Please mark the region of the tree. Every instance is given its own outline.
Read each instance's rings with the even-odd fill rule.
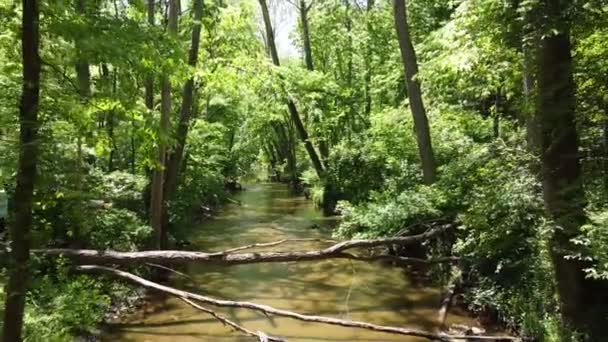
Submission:
[[[171,199],[175,192],[177,184],[180,166],[182,162],[193,106],[194,90],[194,78],[190,77],[186,82],[183,88],[182,97],[182,101],[178,123],[176,142],[174,149],[169,155],[165,174],[164,193],[165,206],[163,210],[165,215],[164,220],[166,224],[168,221],[166,202]],[[194,22],[188,60],[188,65],[192,67],[196,67],[198,59],[201,31],[203,11],[203,0],[195,0],[193,4]],[[165,223],[165,230],[168,230]]]
[[[30,232],[33,220],[32,216],[34,185],[36,179],[38,155],[38,111],[40,84],[39,31],[39,9],[37,0],[22,0],[23,13],[22,18],[22,38],[23,83],[19,117],[20,127],[20,150],[17,173],[17,184],[14,196],[14,221],[9,227],[12,251],[11,256],[12,265],[8,282],[4,316],[3,337],[3,342],[19,342],[21,339],[25,301],[29,276],[28,265],[30,250]]]
[[[320,179],[324,179],[324,167],[315,148],[309,138],[309,135],[301,119],[294,101],[288,97],[287,104],[290,115],[300,139],[303,143],[315,170]],[[266,33],[266,39],[270,55],[275,66],[280,66],[280,62],[275,42],[273,30],[266,0],[259,0],[262,12]]]
[[[151,112],[154,108],[154,75],[149,74],[146,76],[145,87],[145,100],[146,106]],[[155,22],[155,0],[148,0],[147,7],[147,19],[150,26],[154,26]]]
[[[576,120],[575,87],[573,76],[573,60],[571,52],[570,25],[567,13],[571,5],[571,1],[545,1],[541,3],[547,14],[546,22],[542,23],[541,30],[558,28],[558,31],[547,34],[541,39],[538,49],[537,66],[538,94],[536,114],[540,130],[544,207],[556,226],[551,242],[551,251],[562,317],[567,325],[580,332],[588,332],[597,338],[605,335],[597,332],[603,329],[601,316],[595,311],[598,301],[598,292],[594,290],[594,281],[587,279],[584,270],[586,263],[572,257],[578,249],[571,240],[581,234],[581,227],[586,221],[584,209],[586,202],[579,158],[579,146]]]
[[[436,178],[436,169],[435,160],[430,133],[429,125],[421,94],[420,83],[417,78],[418,70],[417,57],[412,42],[407,21],[406,7],[405,0],[393,0],[395,26],[401,54],[410,108],[413,116],[418,144],[419,153],[422,165],[424,180],[426,184],[433,184]]]
[[[304,51],[305,59],[306,66],[309,71],[314,71],[314,66],[312,56],[312,51],[310,39],[309,27],[308,18],[308,14],[310,10],[313,3],[307,4],[305,0],[300,0],[298,7],[300,14],[300,22],[302,29],[302,35]]]
[[[161,90],[161,113],[159,135],[157,164],[153,174],[151,189],[150,212],[150,223],[155,232],[154,239],[154,245],[156,249],[162,249],[166,247],[168,237],[163,225],[163,215],[164,198],[163,193],[166,162],[167,140],[169,134],[171,109],[171,94],[170,71],[165,69],[163,72]],[[169,16],[167,25],[169,34],[173,39],[177,38],[179,4],[177,0],[171,0],[169,8]]]

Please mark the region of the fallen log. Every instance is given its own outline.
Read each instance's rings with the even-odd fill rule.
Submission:
[[[255,245],[244,246],[218,252],[199,252],[189,251],[163,250],[132,252],[124,252],[81,249],[43,249],[31,250],[34,255],[50,257],[62,257],[70,260],[76,264],[117,265],[133,265],[142,263],[161,264],[209,263],[219,265],[234,265],[260,263],[307,261],[315,261],[329,259],[348,259],[366,261],[392,261],[400,265],[419,264],[452,263],[457,262],[459,258],[451,257],[432,259],[425,259],[384,255],[357,255],[345,252],[349,250],[369,248],[381,246],[400,245],[402,246],[422,242],[432,238],[436,236],[448,228],[448,226],[433,229],[421,234],[410,236],[368,240],[350,240],[334,244],[326,248],[313,251],[271,252],[259,252],[233,253],[239,250],[256,247]],[[285,241],[281,241],[261,244],[257,246],[268,246],[277,245]]]
[[[108,274],[139,286],[169,294],[189,301],[202,303],[219,307],[225,307],[247,309],[263,313],[268,316],[271,315],[285,317],[303,321],[354,328],[365,329],[380,332],[425,338],[432,341],[452,342],[453,341],[469,341],[473,340],[484,341],[521,341],[521,339],[508,336],[464,336],[449,335],[445,333],[434,333],[418,329],[404,328],[378,325],[365,322],[339,319],[331,317],[302,314],[285,310],[275,308],[270,306],[241,301],[222,300],[173,288],[150,281],[130,273],[118,269],[101,266],[90,265],[76,266],[77,271],[91,274]]]

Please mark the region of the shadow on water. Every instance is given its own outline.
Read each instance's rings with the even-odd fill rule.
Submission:
[[[439,289],[411,285],[402,269],[348,260],[327,260],[317,262],[256,264],[227,267],[190,265],[186,268],[191,280],[175,280],[175,286],[219,298],[250,301],[296,312],[367,321],[377,324],[434,329],[440,300]],[[238,195],[241,205],[229,204],[216,218],[191,229],[190,240],[196,250],[214,251],[252,243],[274,241],[287,238],[328,238],[336,219],[324,217],[305,198],[290,196],[285,186],[274,184],[256,184],[247,186],[247,190]],[[206,314],[199,312],[177,299],[161,295],[153,295],[149,302],[138,312],[108,326],[108,333],[103,337],[104,341],[164,342],[186,341],[252,341],[249,337],[240,336]],[[284,337],[291,341],[422,341],[416,338],[378,333],[369,331],[302,322],[280,317],[269,317],[247,310],[218,308],[217,312],[250,329]],[[273,250],[318,249],[324,245],[319,242],[304,242],[294,245],[273,246]],[[470,318],[453,314],[449,319],[455,323],[471,324]]]

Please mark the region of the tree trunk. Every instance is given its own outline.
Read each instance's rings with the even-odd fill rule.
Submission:
[[[150,223],[154,231],[154,240],[153,247],[156,249],[165,249],[167,241],[167,235],[163,228],[163,205],[164,201],[163,194],[164,172],[166,157],[166,142],[169,132],[171,109],[171,88],[169,70],[164,70],[163,75],[161,93],[161,112],[159,136],[158,164],[154,171],[151,191],[150,216]],[[170,4],[168,20],[168,31],[172,38],[177,38],[177,25],[178,7],[177,0],[171,0]]]
[[[173,196],[176,190],[180,165],[182,161],[184,149],[186,142],[193,104],[194,90],[194,78],[190,78],[185,84],[183,88],[183,97],[180,112],[180,116],[177,131],[177,142],[174,150],[169,156],[165,179],[165,197],[167,201]],[[189,52],[188,64],[194,68],[197,63],[199,50],[201,30],[201,23],[203,12],[203,0],[195,0],[193,4],[194,16],[194,24],[192,33],[191,46]]]
[[[319,178],[323,179],[324,175],[324,168],[317,152],[309,139],[309,136],[300,117],[296,106],[292,99],[288,97],[287,104],[290,115],[299,136],[303,143],[315,170]],[[259,0],[262,11],[266,32],[268,48],[273,62],[275,66],[280,66],[280,63],[275,43],[273,30],[266,2],[266,0]]]
[[[542,172],[545,209],[553,220],[556,228],[551,243],[551,254],[555,269],[555,274],[562,318],[568,326],[582,332],[591,332],[600,329],[596,322],[603,320],[601,315],[592,315],[594,304],[603,303],[594,288],[597,284],[586,278],[583,269],[586,263],[566,257],[577,253],[577,248],[570,240],[581,233],[580,228],[585,221],[585,198],[578,155],[578,141],[575,116],[575,88],[572,71],[571,45],[568,26],[563,19],[566,9],[559,2],[545,1],[549,20],[553,20],[559,24],[561,32],[544,37],[540,42],[537,61],[538,99],[536,113],[540,129]]]
[[[608,107],[604,108],[605,116],[603,124],[603,136],[604,140],[603,143],[604,147],[603,166],[604,188],[605,193],[608,194]]]
[[[145,87],[145,102],[146,106],[149,110],[153,110],[154,106],[154,75],[150,74],[146,76]],[[155,0],[148,0],[147,15],[148,22],[150,26],[154,26],[155,22]]]
[[[424,180],[426,184],[433,184],[436,178],[436,168],[430,133],[429,125],[422,99],[420,85],[416,77],[418,73],[418,69],[417,60],[409,32],[407,20],[405,0],[393,0],[395,25],[402,59],[407,87],[407,91],[417,137],[418,147],[422,165]]]
[[[17,173],[17,182],[14,197],[14,221],[9,227],[9,231],[11,243],[11,263],[9,270],[9,278],[6,290],[6,298],[4,316],[3,333],[3,342],[17,342],[21,341],[23,318],[29,273],[28,266],[30,247],[30,232],[32,225],[32,216],[33,194],[36,173],[38,154],[38,112],[40,77],[39,40],[39,15],[38,2],[34,0],[22,0],[22,31],[23,85],[20,109],[20,152]]]
[[[371,39],[370,35],[372,30],[372,24],[369,16],[376,1],[372,0],[367,0],[366,9],[368,17],[366,19],[366,27],[368,36],[366,44],[365,67],[365,75],[364,79],[365,85],[365,113],[367,117],[371,113],[372,101],[370,91],[371,93],[371,74],[372,76],[371,67],[371,57],[372,53],[371,48]]]
[[[305,0],[300,0],[299,7],[301,24],[302,28],[302,37],[304,44],[304,53],[307,71],[314,71],[314,65],[312,55],[312,50],[310,40],[310,35],[308,19],[308,13],[313,3],[307,4]],[[322,137],[319,142],[319,150],[322,162],[326,164],[328,157],[329,153],[329,149],[327,141],[325,137]],[[319,124],[319,119],[317,115],[313,119],[314,124]]]
[[[76,40],[75,44],[76,52],[78,57],[76,63],[75,68],[77,76],[77,82],[79,93],[81,103],[85,104],[91,95],[91,76],[89,63],[83,54],[81,41]],[[82,132],[78,131],[77,134],[77,147],[75,187],[78,197],[82,196],[84,183],[83,185],[84,172],[83,141]],[[88,17],[90,9],[87,7],[86,0],[76,0],[75,5],[76,12],[81,16]],[[71,244],[79,245],[80,241],[80,229],[79,225],[75,225],[72,229]]]
[[[77,59],[75,68],[76,70],[79,93],[83,102],[87,100],[90,95],[90,73],[89,64],[85,57],[84,59],[80,40],[76,40]],[[79,15],[86,16],[88,13],[86,4],[86,0],[76,0],[75,5],[76,11]]]
[[[305,60],[306,66],[309,71],[313,71],[314,69],[310,39],[309,27],[308,20],[308,14],[310,7],[306,4],[306,0],[300,0],[299,7],[303,38],[304,50]]]
[[[146,76],[146,79],[144,85],[144,98],[146,107],[150,113],[154,111],[154,81],[155,77],[153,73],[149,72]],[[144,189],[143,194],[143,199],[146,216],[152,217],[151,208],[152,201],[151,199],[152,185],[154,181],[154,174],[152,169],[147,167],[146,170],[146,175],[150,180]],[[147,5],[147,18],[150,26],[155,26],[155,0],[148,0]],[[132,170],[135,170],[134,166],[135,154],[135,140],[133,135],[135,132],[135,119],[133,115],[132,120],[132,134],[131,141],[132,163]]]
[[[493,134],[495,139],[498,139],[500,136],[500,115],[502,111],[502,103],[501,101],[502,91],[500,87],[497,90],[495,98],[495,110],[493,120]]]

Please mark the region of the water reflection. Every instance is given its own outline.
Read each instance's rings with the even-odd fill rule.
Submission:
[[[434,328],[440,299],[438,290],[412,285],[400,269],[347,260],[329,260],[320,262],[241,265],[229,267],[189,265],[186,272],[193,278],[187,281],[179,280],[176,286],[220,298],[251,301],[297,312],[373,322],[377,324],[416,327],[430,330]],[[305,198],[290,196],[284,186],[272,184],[250,185],[237,199],[243,204],[227,206],[218,217],[197,227],[192,233],[191,240],[196,249],[212,251],[258,242],[266,242],[289,238],[327,238],[336,220],[322,217]],[[110,331],[103,339],[107,341],[161,342],[170,341],[251,341],[251,338],[239,335],[207,315],[196,310],[179,300],[157,295],[142,310],[120,322],[110,325]],[[284,318],[269,318],[261,314],[241,309],[216,309],[222,314],[254,331],[258,330],[284,337],[291,341],[422,341],[415,338],[302,322]],[[297,249],[317,249],[323,245],[319,242],[307,242],[296,245],[276,246],[276,250]],[[452,314],[450,321],[471,325],[470,319]]]

